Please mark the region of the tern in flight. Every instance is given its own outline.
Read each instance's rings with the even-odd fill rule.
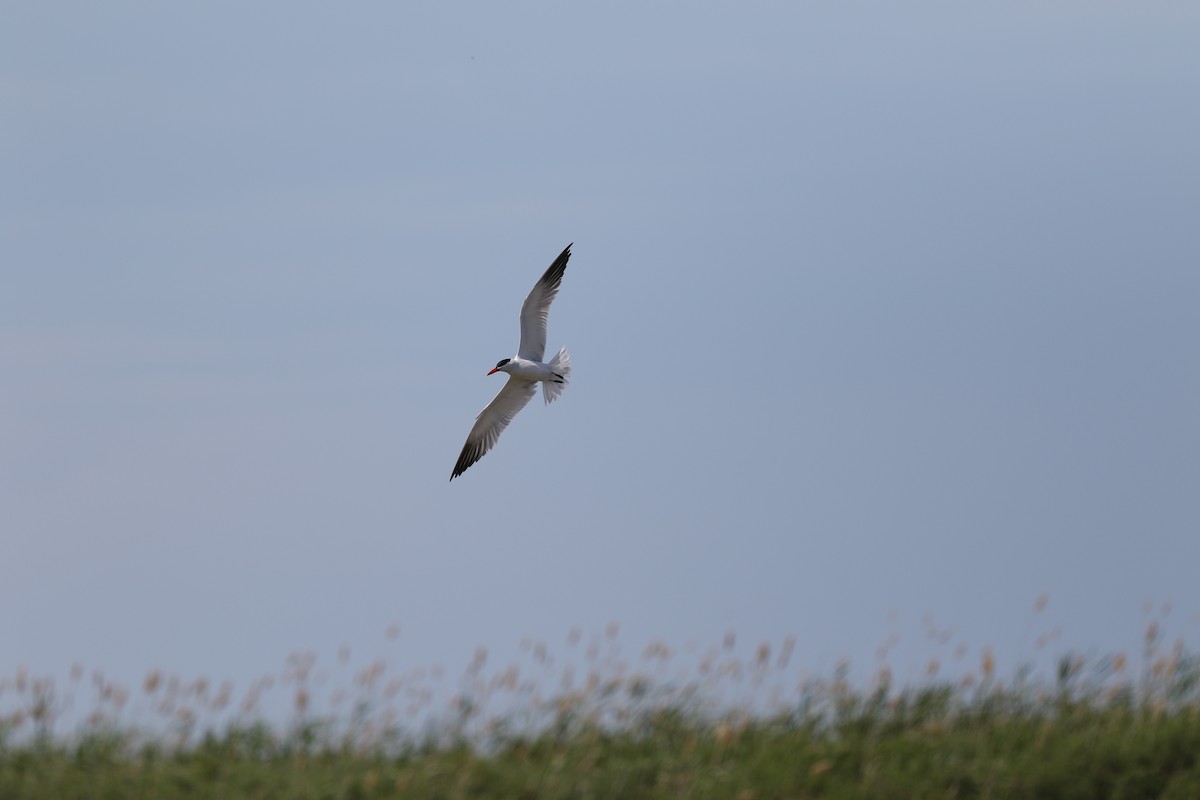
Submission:
[[[520,344],[516,355],[499,361],[487,374],[505,372],[510,376],[502,389],[478,415],[455,465],[450,480],[460,475],[485,455],[496,443],[501,434],[520,410],[525,407],[536,393],[537,383],[541,381],[545,404],[551,403],[563,392],[571,373],[570,355],[564,346],[547,364],[542,362],[546,348],[548,312],[561,284],[572,245],[568,245],[543,274],[524,301],[520,316]]]

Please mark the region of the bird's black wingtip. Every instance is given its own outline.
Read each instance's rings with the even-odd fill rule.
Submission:
[[[572,252],[570,252],[573,242],[565,248],[546,270],[539,281],[544,284],[555,285],[561,280]]]

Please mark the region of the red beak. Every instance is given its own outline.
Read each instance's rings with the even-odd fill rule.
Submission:
[[[486,374],[489,375],[493,374],[498,371],[500,370],[497,368],[493,368]]]

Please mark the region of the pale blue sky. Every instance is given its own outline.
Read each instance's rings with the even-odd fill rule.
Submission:
[[[1103,652],[1138,644],[1145,600],[1173,603],[1172,634],[1200,642],[1200,47],[1200,12],[1193,3],[635,4],[169,4],[109,2],[9,6],[0,29],[0,566],[0,669],[62,670],[75,660],[136,680],[152,667],[240,680],[274,669],[295,649],[377,648],[395,623],[403,658],[459,670],[477,644],[512,648],[524,635],[559,643],[573,625],[594,632],[616,619],[631,650],[648,640],[716,642],[730,628],[746,643],[798,636],[796,663],[820,673],[844,656],[866,666],[893,630],[918,664],[935,649],[920,637],[926,613],[973,649],[992,644],[1005,669],[1033,655],[1036,631],[1060,624],[1061,645]],[[474,416],[501,385],[485,371],[516,348],[518,306],[540,273],[569,241],[575,252],[549,321],[549,348],[571,348],[575,380],[555,406],[531,403],[488,456],[452,485],[446,481]],[[1041,619],[1030,608],[1042,591],[1052,599]]]

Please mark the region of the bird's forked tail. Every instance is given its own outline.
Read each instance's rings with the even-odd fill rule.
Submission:
[[[563,347],[547,365],[557,377],[551,380],[542,380],[542,386],[545,403],[549,404],[559,397],[569,380],[571,372],[571,359],[566,347]]]

